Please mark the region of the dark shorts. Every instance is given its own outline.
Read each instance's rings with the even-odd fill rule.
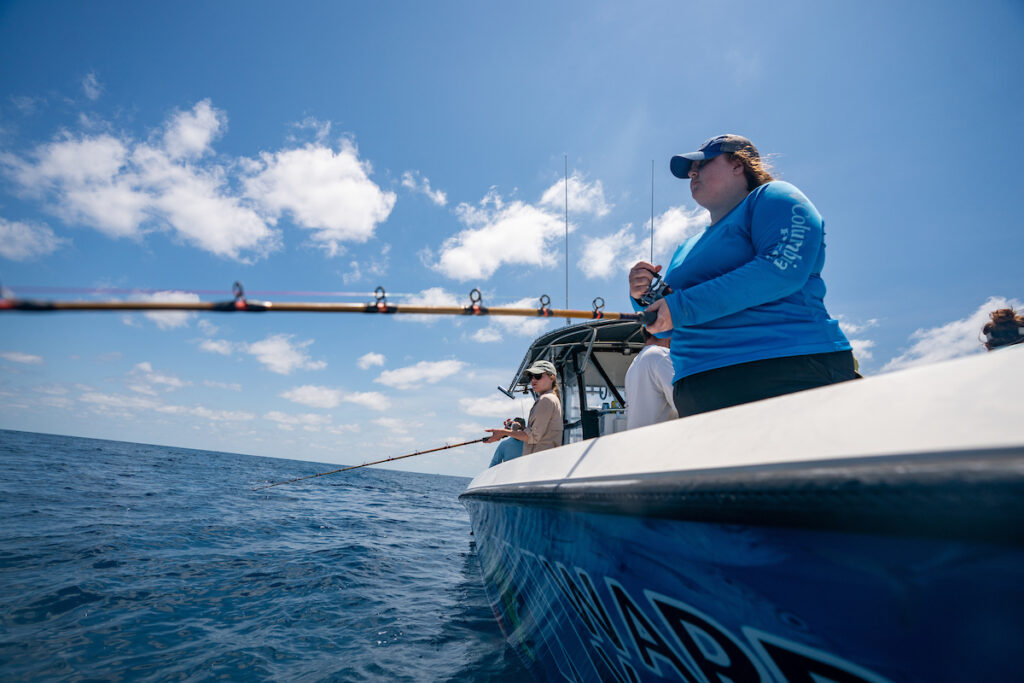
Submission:
[[[718,368],[688,376],[674,383],[673,399],[679,416],[683,417],[859,378],[851,350],[826,353],[767,359]]]

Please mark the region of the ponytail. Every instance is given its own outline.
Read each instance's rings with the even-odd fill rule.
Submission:
[[[1024,315],[1017,312],[1012,308],[999,309],[990,313],[990,321],[981,329],[985,339],[984,344],[989,351],[999,347],[1021,343],[1024,339]]]

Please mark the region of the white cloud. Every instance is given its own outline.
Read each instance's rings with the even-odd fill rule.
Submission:
[[[332,425],[326,426],[324,430],[330,434],[339,435],[344,435],[350,433],[357,433],[361,431],[361,428],[359,424],[342,424],[338,425]]]
[[[163,150],[145,145],[138,145],[132,156],[132,162],[137,170],[138,176],[148,194],[148,210],[155,212],[175,230],[175,234],[186,242],[219,256],[244,261],[243,252],[252,250],[258,256],[263,256],[278,247],[279,233],[271,229],[260,215],[237,198],[227,193],[225,171],[219,167],[200,168],[194,165],[182,163]]]
[[[440,249],[437,261],[428,265],[449,277],[460,280],[487,279],[503,265],[541,267],[553,267],[559,264],[558,256],[565,235],[564,212],[566,181],[562,178],[545,191],[537,204],[529,204],[521,201],[505,202],[493,188],[476,207],[462,202],[454,211],[466,229],[445,240]],[[577,173],[568,179],[570,214],[587,214],[599,217],[607,215],[612,207],[605,199],[601,181],[588,182]],[[569,231],[574,233],[576,226],[570,222]]]
[[[488,278],[503,265],[545,267],[555,267],[558,263],[557,255],[565,232],[563,216],[554,210],[517,201],[507,203],[492,189],[476,207],[462,202],[454,211],[466,228],[445,240],[440,249],[438,261],[430,266],[447,276],[461,281]],[[576,226],[570,225],[571,232]]]
[[[669,208],[655,219],[654,242],[655,259],[664,261],[671,257],[677,247],[686,239],[700,232],[710,223],[710,216],[706,209],[698,206],[693,209],[687,210],[684,205]],[[645,233],[649,235],[650,231],[650,221],[646,221],[645,226]],[[649,250],[646,256],[650,257]]]
[[[507,335],[535,338],[551,326],[556,319],[541,317],[499,316],[492,316],[487,327],[478,330],[470,337],[475,341],[485,343],[500,341]],[[540,305],[538,298],[523,298],[510,303],[503,307],[512,308],[539,309]]]
[[[384,191],[370,179],[371,165],[360,158],[354,142],[344,139],[336,151],[320,142],[261,154],[259,159],[243,158],[227,165],[212,159],[213,143],[226,130],[227,116],[206,98],[188,110],[173,112],[159,131],[144,142],[107,133],[74,135],[68,132],[20,157],[9,153],[0,154],[0,167],[16,181],[26,195],[42,199],[49,209],[66,223],[88,225],[112,237],[140,238],[149,230],[169,230],[185,242],[222,257],[243,261],[265,256],[280,246],[281,233],[270,226],[286,211],[299,226],[312,231],[311,240],[333,256],[344,251],[343,241],[365,242],[391,213],[397,195]],[[311,122],[321,140],[330,125]],[[236,179],[244,190],[240,196],[232,191]]]
[[[1016,300],[993,296],[966,317],[937,327],[917,330],[909,338],[914,342],[909,349],[889,362],[882,368],[882,372],[935,363],[941,361],[985,351],[981,337],[981,329],[988,320],[990,311],[1006,307],[1021,308],[1024,304]]]
[[[357,359],[357,364],[361,369],[365,370],[373,366],[383,366],[386,360],[385,356],[382,354],[374,352],[369,352]]]
[[[206,339],[201,341],[199,348],[203,351],[228,356],[232,355],[236,346],[229,341],[225,340]]]
[[[461,371],[466,364],[461,361],[451,360],[433,362],[423,361],[411,366],[383,372],[375,381],[399,389],[410,389],[422,384],[433,384],[452,377]]]
[[[42,396],[38,402],[44,406],[65,410],[72,410],[74,407],[74,402],[69,398],[58,396]]]
[[[10,100],[12,104],[22,115],[27,116],[31,115],[36,112],[39,106],[45,100],[28,96],[12,96]]]
[[[318,408],[333,408],[339,405],[341,392],[337,390],[326,387],[311,385],[304,385],[282,393],[280,396],[290,401],[311,407]]]
[[[503,337],[499,329],[493,325],[477,330],[471,337],[474,341],[482,343],[488,343],[501,341]]]
[[[33,391],[43,394],[54,396],[63,396],[69,393],[70,390],[67,387],[59,385],[42,385],[33,387]]]
[[[290,432],[297,427],[301,427],[306,431],[319,431],[330,424],[330,417],[325,415],[308,413],[304,414],[290,414],[279,411],[270,411],[264,415],[264,419],[277,423],[280,428]]]
[[[65,239],[57,237],[47,225],[13,221],[8,221],[0,216],[0,255],[8,259],[16,261],[26,261],[48,255],[69,242]]]
[[[421,427],[422,423],[406,419],[392,418],[385,417],[373,420],[374,423],[390,432],[400,434],[406,434],[411,430]]]
[[[236,422],[249,421],[255,419],[254,415],[246,411],[212,410],[200,405],[188,407],[168,406],[159,411],[175,413],[180,412],[189,415],[206,419],[212,422]]]
[[[174,376],[156,372],[150,362],[143,362],[135,365],[129,374],[133,381],[129,386],[133,391],[150,395],[156,395],[157,391],[154,387],[168,391],[179,389],[189,385],[191,383]]]
[[[332,126],[329,121],[322,121],[314,117],[308,116],[301,121],[291,125],[296,129],[301,130],[305,129],[312,130],[316,141],[322,143],[326,141],[329,135]],[[289,135],[289,142],[298,142],[297,138],[293,135]]]
[[[603,237],[585,238],[583,254],[577,265],[587,278],[606,278],[624,274],[638,261],[651,259],[650,219],[639,232],[629,223],[619,230]],[[709,223],[709,213],[700,207],[688,211],[684,206],[670,208],[655,218],[654,243],[654,264],[666,265],[677,247],[686,239],[702,230]]]
[[[639,252],[638,242],[631,225],[626,225],[617,232],[601,237],[585,239],[583,253],[577,264],[587,278],[606,278],[627,268],[640,259],[636,257]],[[628,261],[632,261],[628,267],[623,265]]]
[[[613,206],[606,202],[601,181],[588,183],[579,173],[575,172],[568,178],[568,193],[566,197],[566,180],[562,178],[544,192],[540,201],[540,205],[554,211],[565,211],[566,199],[568,200],[568,209],[571,214],[585,213],[602,217],[608,214]]]
[[[202,333],[208,336],[211,336],[215,334],[219,331],[218,327],[212,323],[206,318],[202,318],[198,321],[197,326]]]
[[[312,360],[305,349],[313,344],[313,340],[294,342],[294,335],[278,334],[253,343],[236,342],[220,339],[203,339],[198,343],[201,351],[227,356],[233,355],[235,352],[248,353],[273,372],[287,375],[296,370],[320,370],[327,366],[326,362]]]
[[[867,330],[878,326],[878,319],[870,319],[862,323],[855,323],[848,320],[842,315],[837,315],[836,318],[842,330],[847,336],[859,334]]]
[[[349,265],[350,266],[350,270],[342,275],[342,279],[345,284],[349,284],[361,280],[363,276],[361,266],[358,261],[351,261]]]
[[[276,217],[287,211],[299,226],[312,231],[312,241],[333,257],[343,251],[342,242],[364,242],[373,236],[376,226],[387,219],[395,203],[396,195],[392,192],[384,192],[369,178],[370,164],[360,160],[356,146],[350,140],[343,140],[337,153],[329,147],[319,144],[308,144],[302,147],[271,153],[263,153],[256,169],[244,182],[246,195]]]
[[[356,404],[377,411],[383,411],[389,409],[391,404],[388,397],[378,392],[353,392],[341,394],[341,400],[343,401]]]
[[[405,307],[462,307],[469,304],[468,296],[462,300],[453,294],[440,287],[433,287],[423,290],[415,295],[404,298],[401,305]],[[405,323],[420,323],[433,324],[439,320],[439,316],[428,314],[411,314],[397,316],[395,320]]]
[[[212,422],[231,422],[252,421],[256,416],[246,411],[213,410],[201,405],[189,406],[166,404],[156,399],[142,396],[105,394],[88,389],[77,399],[97,411],[108,414],[114,412],[127,416],[137,411],[146,411],[172,415],[179,415],[203,418]]]
[[[445,206],[447,203],[447,196],[445,192],[432,189],[428,178],[421,176],[418,171],[407,171],[403,173],[401,182],[402,186],[419,193],[426,195],[432,202],[438,206]]]
[[[68,224],[88,225],[109,236],[139,238],[148,230],[168,230],[188,243],[222,257],[245,261],[247,251],[262,257],[278,246],[279,233],[271,229],[259,214],[230,193],[226,169],[212,162],[201,165],[190,162],[209,151],[209,144],[223,127],[226,116],[204,100],[188,112],[178,112],[170,118],[162,138],[153,143],[137,142],[129,137],[119,138],[106,134],[74,136],[68,133],[49,143],[39,145],[23,159],[12,154],[0,154],[0,167],[19,184],[26,195],[42,199],[50,210]]]
[[[108,134],[76,139],[66,134],[63,138],[37,147],[32,156],[37,160],[34,165],[19,159],[9,159],[19,173],[17,178],[23,182],[62,183],[75,187],[108,181],[119,173],[126,162],[129,154],[129,148],[124,142]]]
[[[82,394],[79,398],[81,402],[105,409],[138,410],[144,410],[155,411],[161,404],[156,400],[144,397],[106,394],[94,391],[90,391]]]
[[[29,196],[50,198],[50,209],[65,222],[91,225],[111,237],[139,236],[148,197],[138,189],[138,179],[127,169],[130,141],[126,143],[108,134],[76,139],[66,135],[61,139],[37,147],[30,154],[31,160],[22,159],[10,154],[0,154],[0,164]]]
[[[99,82],[98,78],[94,72],[90,72],[82,79],[82,86],[84,93],[88,99],[94,101],[99,98],[103,90],[102,86]]]
[[[379,278],[386,275],[390,262],[388,255],[390,251],[391,245],[385,244],[378,249],[376,253],[379,258],[372,258],[361,263],[354,260],[349,263],[349,272],[342,274],[343,283],[350,284],[369,277],[375,277]]]
[[[192,111],[176,112],[168,123],[163,138],[163,148],[170,159],[196,158],[208,153],[212,142],[221,134],[227,123],[226,115],[221,111],[213,108],[209,99],[205,99],[196,104]]]
[[[0,353],[0,357],[8,361],[23,364],[41,364],[44,362],[41,356],[14,351]]]
[[[171,329],[187,325],[190,318],[195,317],[197,313],[185,311],[173,311],[171,312],[145,312],[144,316],[154,322],[162,330]],[[197,294],[179,291],[161,291],[140,297],[143,301],[162,302],[197,303],[201,300]]]
[[[847,337],[852,347],[852,352],[858,362],[873,360],[873,352],[870,350],[877,345],[873,340]]]
[[[873,360],[873,354],[871,350],[877,344],[872,340],[857,336],[873,328],[878,325],[878,319],[871,319],[863,323],[854,323],[847,320],[841,315],[835,316],[839,324],[841,329],[851,344],[853,353],[858,362]]]
[[[532,399],[525,395],[521,398],[517,395],[516,399],[511,400],[504,396],[496,394],[488,397],[464,398],[459,400],[460,410],[469,415],[499,419],[504,419],[511,416],[525,416],[529,414],[529,410],[532,405]]]
[[[312,340],[296,343],[292,343],[293,335],[278,334],[261,341],[246,345],[245,350],[273,372],[286,375],[298,369],[315,370],[323,369],[327,364],[323,361],[312,361],[303,350],[312,344]]]
[[[204,380],[203,385],[210,388],[224,389],[237,392],[242,390],[242,385],[238,383],[232,383],[209,380]]]
[[[158,392],[152,387],[143,383],[129,383],[127,386],[128,389],[134,392],[151,396],[158,396]]]

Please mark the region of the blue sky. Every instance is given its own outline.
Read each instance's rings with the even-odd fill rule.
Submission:
[[[989,2],[563,3],[151,3],[3,2],[0,7],[0,281],[9,297],[225,299],[237,279],[255,299],[324,300],[285,292],[369,292],[381,284],[400,302],[464,303],[475,286],[489,305],[532,305],[542,293],[565,305],[564,170],[569,170],[569,307],[586,308],[600,295],[610,310],[629,310],[624,272],[649,251],[653,159],[656,260],[707,222],[682,183],[668,173],[668,159],[723,131],[745,134],[770,156],[780,176],[802,188],[826,218],[828,308],[847,330],[866,376],[981,351],[977,333],[988,310],[1024,299],[1017,143],[1024,109],[1024,10],[1018,1]],[[501,396],[532,337],[561,321],[307,315],[2,314],[0,323],[0,427],[341,463],[356,463],[474,438],[525,408]],[[472,476],[487,464],[490,446],[472,446],[397,462],[400,469]],[[70,288],[119,290],[104,294],[73,292]]]

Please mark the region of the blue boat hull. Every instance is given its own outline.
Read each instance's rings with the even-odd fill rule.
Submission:
[[[807,524],[779,525],[770,513],[750,524],[699,514],[672,514],[624,499],[613,512],[551,496],[544,502],[482,492],[462,496],[470,513],[487,591],[506,638],[538,678],[551,680],[818,681],[1021,681],[1018,659],[1024,637],[1024,550],[1013,530],[953,529],[954,538],[944,538],[942,519],[937,528],[926,521],[911,529],[869,528],[882,522],[832,529],[828,515],[795,515]]]

